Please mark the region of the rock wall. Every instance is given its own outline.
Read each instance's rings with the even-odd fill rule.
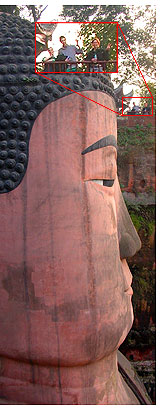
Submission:
[[[118,142],[119,146],[118,153],[118,171],[121,188],[124,196],[127,201],[133,204],[138,203],[147,205],[151,204],[155,204],[156,175],[155,152],[155,117],[141,117],[143,118],[128,117],[128,119],[118,119]]]
[[[142,245],[141,249],[134,257],[129,259],[129,264],[133,277],[133,287],[134,293],[133,297],[134,317],[134,321],[132,329],[121,347],[121,351],[125,354],[128,359],[133,361],[136,369],[139,375],[142,379],[154,404],[155,402],[155,323],[156,322],[155,315],[155,192],[156,188],[155,149],[156,136],[155,129],[155,117],[129,117],[118,119],[118,170],[120,185],[131,217],[141,239]]]

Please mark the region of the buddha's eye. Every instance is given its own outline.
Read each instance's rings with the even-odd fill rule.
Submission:
[[[95,180],[94,178],[92,181],[100,185],[103,185],[103,180],[99,179],[101,180],[97,179]]]
[[[108,187],[112,187],[114,183],[114,179],[110,179],[112,180],[103,180],[103,185]]]
[[[114,179],[108,180],[102,180],[96,179],[98,180],[93,180],[93,182],[97,183],[97,184],[109,187],[112,187],[114,183]]]

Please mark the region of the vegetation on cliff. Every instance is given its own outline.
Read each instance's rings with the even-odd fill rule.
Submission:
[[[120,147],[124,147],[124,150],[125,154],[129,151],[131,151],[133,147],[131,146],[140,146],[140,145],[144,147],[153,148],[155,144],[155,139],[154,134],[155,132],[151,123],[149,123],[144,126],[143,124],[137,124],[133,127],[122,126],[118,127],[118,146]]]

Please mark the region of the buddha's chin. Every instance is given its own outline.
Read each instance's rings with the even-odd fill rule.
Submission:
[[[122,343],[123,343],[127,336],[129,332],[132,327],[134,319],[134,316],[133,309],[131,301],[131,296],[130,299],[130,303],[128,315],[127,320],[127,325],[124,330],[120,338],[116,348],[118,349]]]

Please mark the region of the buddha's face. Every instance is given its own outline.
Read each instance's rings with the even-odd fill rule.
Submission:
[[[97,101],[100,105],[74,94],[70,95],[50,104],[41,112],[34,125],[31,136],[30,149],[30,158],[27,173],[19,187],[7,196],[18,198],[16,214],[20,206],[22,210],[15,220],[18,240],[13,249],[13,256],[9,255],[9,265],[17,262],[17,276],[22,264],[27,265],[27,294],[25,307],[14,299],[10,299],[13,311],[17,310],[16,318],[19,330],[20,321],[24,319],[24,326],[30,326],[30,351],[27,355],[37,362],[65,365],[83,364],[100,359],[116,350],[125,338],[132,325],[133,318],[131,301],[132,291],[131,287],[132,277],[125,259],[135,253],[140,248],[140,242],[123,201],[117,177],[116,122],[115,108],[111,98],[100,92],[82,92],[88,98]],[[18,336],[18,343],[22,343],[21,356],[27,359],[23,340]],[[23,239],[26,232],[25,251],[21,253]],[[12,287],[8,282],[8,292]],[[23,232],[22,225],[24,220],[25,227]],[[23,289],[19,289],[19,297]],[[102,106],[110,107],[111,111]],[[92,145],[92,151],[87,151]]]

